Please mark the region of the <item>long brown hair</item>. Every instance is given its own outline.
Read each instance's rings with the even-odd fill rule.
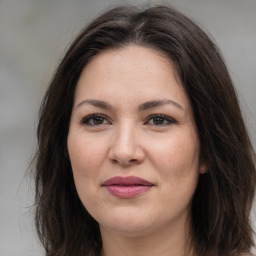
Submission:
[[[252,229],[249,219],[250,212],[254,197],[256,180],[255,163],[255,154],[245,127],[235,91],[231,79],[217,47],[207,35],[191,20],[172,8],[164,6],[152,7],[142,10],[136,7],[126,6],[113,9],[105,13],[95,20],[79,34],[70,47],[59,66],[42,102],[37,133],[38,141],[38,150],[35,158],[36,212],[35,219],[39,236],[48,256],[73,256],[98,255],[101,247],[101,238],[97,222],[90,216],[79,200],[75,187],[66,143],[72,107],[75,88],[81,72],[86,65],[94,56],[107,49],[123,47],[129,44],[134,44],[152,48],[162,52],[174,63],[179,79],[184,87],[191,102],[201,146],[201,157],[207,161],[209,169],[207,173],[200,176],[198,185],[192,202],[191,213],[192,226],[190,234],[196,254],[202,256],[215,255],[224,256],[237,255],[242,252],[248,253],[253,244]]]

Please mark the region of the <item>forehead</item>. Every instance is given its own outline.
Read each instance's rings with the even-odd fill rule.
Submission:
[[[135,45],[131,44],[123,47],[111,49],[106,50],[100,53],[93,57],[91,61],[88,63],[84,69],[85,73],[90,70],[94,69],[98,69],[101,73],[107,75],[107,73],[111,74],[110,71],[113,66],[115,68],[114,72],[119,74],[130,73],[136,74],[140,72],[137,71],[147,71],[149,75],[163,71],[162,73],[166,72],[176,76],[176,71],[173,62],[162,52],[148,47]],[[141,73],[142,76],[145,73]]]
[[[76,101],[86,97],[108,98],[109,100],[116,96],[126,98],[133,100],[139,95],[144,97],[145,101],[150,100],[154,100],[154,97],[162,98],[166,96],[169,96],[185,104],[185,108],[189,104],[188,99],[183,87],[178,81],[174,64],[162,53],[153,49],[140,46],[130,45],[122,48],[107,50],[95,56],[86,66],[82,72],[77,85],[75,97]]]

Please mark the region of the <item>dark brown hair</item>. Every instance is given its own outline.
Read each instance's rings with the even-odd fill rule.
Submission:
[[[174,63],[179,79],[184,87],[190,100],[192,106],[201,146],[201,157],[207,161],[209,169],[207,173],[200,176],[198,185],[192,203],[191,213],[192,225],[190,234],[196,254],[201,256],[216,255],[222,256],[239,255],[243,252],[248,253],[253,243],[252,231],[249,216],[254,196],[256,179],[255,168],[255,153],[253,149],[244,124],[237,98],[231,79],[217,47],[202,30],[191,20],[172,8],[164,6],[152,7],[143,10],[135,7],[127,6],[113,9],[103,14],[82,31],[69,48],[59,66],[42,102],[37,134],[38,138],[38,151],[35,158],[36,212],[35,220],[39,236],[48,256],[73,256],[98,255],[101,247],[101,238],[97,222],[90,216],[79,200],[74,183],[66,142],[67,138],[75,88],[82,70],[91,59],[102,51],[123,47],[130,44],[134,44],[155,49],[163,53]]]

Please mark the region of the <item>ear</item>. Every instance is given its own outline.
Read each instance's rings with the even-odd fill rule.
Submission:
[[[204,174],[207,173],[209,168],[208,169],[208,164],[206,160],[202,159],[201,158],[199,168],[199,172],[200,174]]]

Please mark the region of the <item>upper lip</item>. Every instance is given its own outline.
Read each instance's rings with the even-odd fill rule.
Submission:
[[[123,186],[135,185],[148,186],[152,186],[154,185],[150,182],[144,179],[134,176],[125,176],[127,177],[120,176],[116,176],[106,180],[103,184],[103,186],[112,186],[116,185]]]

